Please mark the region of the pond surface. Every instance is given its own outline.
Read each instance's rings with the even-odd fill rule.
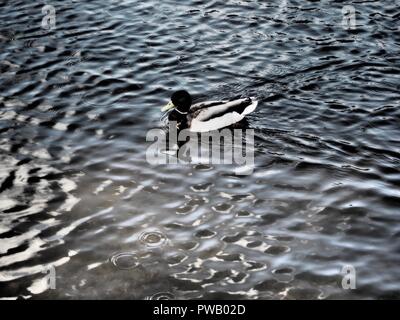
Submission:
[[[341,299],[400,298],[400,109],[399,3],[395,1],[346,1],[356,12],[356,29],[343,27],[342,1],[270,1],[204,1],[68,0],[47,2],[56,9],[55,27],[49,30],[42,28],[44,1],[14,1],[0,3],[0,298],[65,299],[93,298],[128,299]],[[258,110],[248,117],[248,127],[255,130],[255,166],[252,175],[236,176],[223,165],[151,165],[146,160],[146,134],[150,129],[163,127],[160,110],[174,90],[186,88],[200,101],[250,95],[259,98]],[[341,270],[345,266],[354,266],[356,273],[357,290],[343,290]],[[48,276],[52,269],[56,274],[56,289],[49,287]]]

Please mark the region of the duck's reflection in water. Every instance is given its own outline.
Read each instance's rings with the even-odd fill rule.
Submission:
[[[153,141],[153,144],[149,146],[146,156],[149,163],[154,164],[176,164],[180,163],[185,164],[222,165],[237,167],[245,166],[249,168],[254,168],[254,129],[249,129],[243,130],[244,123],[238,123],[235,126],[209,132],[193,132],[188,129],[179,130],[176,122],[171,120],[165,130],[157,129],[151,130],[147,136],[147,141]]]

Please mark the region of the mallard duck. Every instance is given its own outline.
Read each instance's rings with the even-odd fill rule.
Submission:
[[[183,129],[187,128],[193,132],[206,132],[223,128],[234,124],[242,120],[247,115],[256,109],[258,101],[250,97],[232,100],[210,101],[203,102],[192,105],[192,97],[186,90],[181,90],[173,93],[171,97],[171,101],[160,110],[164,112],[172,110],[168,116],[169,121],[176,121],[178,129]]]

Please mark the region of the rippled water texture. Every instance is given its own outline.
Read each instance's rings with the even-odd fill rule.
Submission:
[[[211,298],[282,299],[400,298],[400,128],[399,3],[395,1],[288,1],[286,7],[279,1],[193,1],[80,0],[45,1],[56,9],[56,26],[50,30],[42,29],[44,1],[1,1],[0,8],[0,94],[0,298],[66,299],[87,298],[161,299]],[[147,130],[162,127],[159,108],[167,102],[172,90],[187,88],[198,100],[226,98],[241,95],[257,96],[260,101],[258,110],[248,117],[248,126],[256,131],[255,169],[253,175],[235,176],[225,166],[185,165],[149,165],[145,158]],[[354,265],[357,277],[357,290],[343,290],[341,270],[344,265]],[[356,29],[346,30],[341,26],[343,4],[352,5],[356,10]],[[56,288],[49,288],[49,275],[52,267],[56,277]]]

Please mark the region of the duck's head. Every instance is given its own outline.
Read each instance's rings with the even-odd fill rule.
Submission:
[[[174,92],[171,97],[171,101],[165,106],[161,109],[164,112],[174,108],[178,110],[179,112],[183,113],[187,113],[191,107],[192,101],[191,95],[185,90],[181,90]]]

